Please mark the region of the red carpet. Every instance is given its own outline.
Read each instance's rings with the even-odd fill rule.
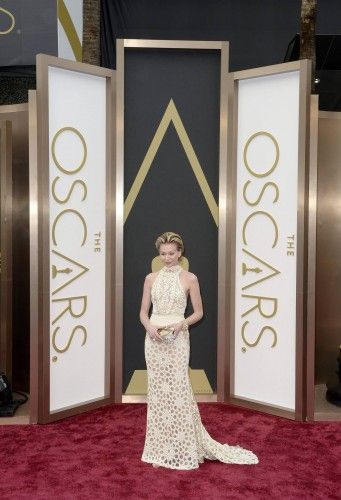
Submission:
[[[0,426],[0,496],[1,500],[14,499],[95,499],[183,499],[245,499],[340,499],[341,485],[339,472],[341,457],[340,424],[327,422],[308,424],[299,423],[221,404],[203,403],[199,405],[203,423],[214,439],[231,444],[238,444],[255,452],[261,461],[258,465],[249,466],[231,465],[207,461],[198,469],[191,471],[180,471],[165,469],[156,469],[140,461],[143,446],[146,417],[146,404],[126,404],[114,405],[52,424],[29,426]]]

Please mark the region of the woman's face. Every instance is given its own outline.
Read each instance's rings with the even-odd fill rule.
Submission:
[[[177,250],[177,245],[174,243],[164,243],[166,244],[161,244],[159,248],[159,253],[163,263],[168,267],[179,264],[178,263],[178,261],[181,255],[181,251]]]

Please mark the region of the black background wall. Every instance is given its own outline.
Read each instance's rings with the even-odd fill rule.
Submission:
[[[248,68],[279,63],[283,62],[287,46],[290,41],[299,30],[301,0],[101,0],[101,49],[103,66],[115,68],[115,38],[135,38],[199,40],[226,40],[230,42],[230,70],[235,71]],[[317,34],[341,34],[341,0],[318,0],[317,17]]]
[[[300,20],[301,0],[101,0],[101,47],[102,65],[111,68],[116,67],[115,42],[116,38],[136,38],[194,40],[226,40],[230,42],[230,71],[281,63],[285,60],[287,48],[290,42],[300,30]],[[320,94],[319,105],[321,110],[332,111],[341,111],[341,60],[340,41],[333,37],[317,37],[317,75],[320,81],[316,86],[316,93]],[[341,35],[341,0],[317,0],[317,18],[316,35]],[[298,54],[292,54],[294,59],[298,58]]]
[[[299,30],[301,0],[101,0],[101,50],[102,66],[116,68],[115,43],[116,38],[186,39],[201,40],[228,40],[230,44],[230,70],[233,71],[283,62],[288,44]],[[15,42],[18,52],[18,57],[13,57],[13,50],[6,54],[5,37],[0,35],[0,53],[5,54],[8,62],[1,58],[0,65],[0,104],[27,102],[27,88],[34,88],[34,67],[23,68],[17,73],[18,65],[33,64],[21,54],[27,54],[26,43],[19,45]],[[57,45],[56,24],[47,29],[46,23],[51,17],[52,8],[56,10],[56,0],[35,0],[34,5],[39,7],[39,15],[29,16],[33,20],[26,29],[24,24],[19,29],[29,31],[29,35],[34,42],[35,51],[34,55],[41,52],[56,55]],[[317,34],[341,34],[341,0],[318,0],[317,17]],[[341,77],[331,72],[323,76],[331,94],[337,92],[336,75],[338,82]],[[33,3],[26,0],[11,1],[1,2],[4,7],[11,5],[22,5],[21,17],[26,19],[25,9]],[[331,99],[323,105],[323,110],[339,110],[332,94]],[[11,35],[23,41],[23,33]],[[8,20],[4,19],[3,23],[7,26]],[[10,73],[6,65],[11,65]]]

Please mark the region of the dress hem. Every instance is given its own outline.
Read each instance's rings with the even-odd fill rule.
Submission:
[[[170,465],[158,462],[142,457],[141,456],[141,461],[145,462],[146,463],[158,465],[161,467],[177,470],[195,470],[199,468],[201,464],[203,464],[205,460],[216,461],[227,464],[228,465],[256,465],[260,462],[257,456],[255,456],[255,460],[254,461],[246,462],[242,462],[226,461],[218,458],[214,458],[204,457],[202,461],[199,460],[197,466],[189,468],[183,467],[170,466]]]
[[[161,467],[166,468],[177,470],[195,470],[199,468],[200,463],[204,463],[203,462],[197,463],[199,464],[195,467],[188,468],[182,467],[171,466],[167,464],[162,463],[151,460],[145,458],[141,458],[141,462],[142,461],[146,463],[158,465]]]

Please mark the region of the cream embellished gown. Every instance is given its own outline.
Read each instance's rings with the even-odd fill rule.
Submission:
[[[145,443],[141,461],[152,463],[168,468],[185,470],[198,468],[204,459],[215,460],[232,464],[255,464],[259,462],[255,454],[238,446],[231,446],[220,443],[211,438],[202,423],[190,381],[188,372],[190,347],[188,331],[181,331],[175,340],[171,343],[152,341],[147,332],[145,339],[145,354],[148,376],[147,413],[147,421]],[[152,315],[150,319],[151,323],[157,326],[164,326],[183,321],[187,300],[179,276],[182,268],[178,265],[169,268],[165,267],[159,272],[152,286],[151,295],[153,307]]]

